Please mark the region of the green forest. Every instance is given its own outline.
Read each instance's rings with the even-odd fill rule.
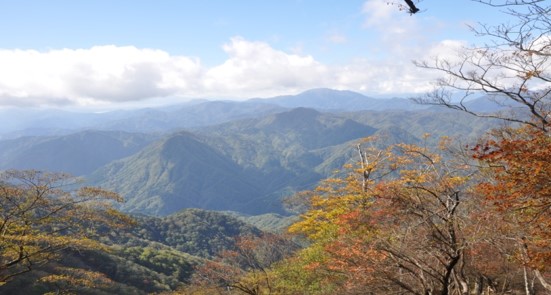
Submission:
[[[57,172],[35,169],[6,169],[0,172],[0,294],[324,294],[403,294],[430,295],[551,294],[551,6],[544,1],[478,1],[505,10],[511,22],[492,26],[480,24],[472,32],[494,41],[483,47],[466,47],[454,60],[439,59],[415,62],[420,69],[437,71],[443,74],[434,91],[412,100],[424,109],[324,112],[304,107],[260,111],[256,105],[248,105],[258,117],[240,115],[216,125],[200,126],[163,134],[87,131],[78,135],[0,141],[4,157],[23,166],[20,151],[38,149],[51,156],[69,141],[81,143],[80,152],[95,145],[108,146],[111,151],[81,159],[81,154],[62,153],[74,164],[63,166],[57,159],[43,165],[59,168]],[[469,103],[475,95],[499,108],[492,112]],[[408,12],[421,13],[412,3]]]

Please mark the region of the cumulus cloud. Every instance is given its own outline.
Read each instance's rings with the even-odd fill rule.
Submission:
[[[311,56],[307,55],[290,54],[279,50],[275,50],[266,43],[260,42],[251,42],[239,37],[231,38],[231,42],[223,46],[224,51],[228,54],[228,59],[222,64],[208,70],[204,78],[205,88],[208,92],[220,92],[233,93],[239,96],[247,95],[247,93],[255,93],[259,95],[274,95],[283,90],[299,90],[314,87],[320,87],[325,84],[330,71],[328,67],[318,62]]]
[[[199,61],[185,57],[174,57],[161,50],[141,49],[130,46],[123,47],[111,46],[97,46],[89,49],[64,49],[41,52],[33,50],[0,50],[0,62],[3,66],[0,70],[0,103],[4,105],[51,104],[80,104],[97,101],[112,102],[131,101],[170,95],[184,87],[189,87],[194,79],[198,78],[202,69]]]
[[[264,42],[250,41],[240,37],[235,37],[222,47],[228,58],[221,64],[211,67],[204,67],[198,58],[171,55],[163,50],[138,48],[131,46],[98,46],[86,49],[63,49],[41,52],[33,50],[0,50],[0,105],[101,105],[139,101],[150,99],[161,100],[165,97],[209,97],[240,98],[263,97],[300,92],[311,88],[324,87],[357,91],[370,94],[395,94],[427,91],[433,74],[422,71],[414,66],[409,58],[388,57],[382,60],[366,58],[352,60],[345,65],[326,65],[310,55],[279,50]],[[459,45],[454,41],[445,41],[426,49],[420,58],[429,58],[433,55],[442,55]]]

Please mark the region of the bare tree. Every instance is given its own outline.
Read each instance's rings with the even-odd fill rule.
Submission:
[[[476,35],[486,38],[488,43],[480,47],[463,48],[455,60],[436,57],[433,61],[418,61],[414,63],[419,67],[439,71],[445,75],[436,82],[436,89],[422,97],[413,100],[423,104],[440,105],[472,114],[476,116],[495,118],[529,125],[547,131],[551,122],[551,18],[549,1],[535,0],[472,0],[500,9],[511,17],[511,22],[493,26],[480,23],[478,26],[470,28]],[[494,103],[505,107],[503,111],[495,113],[484,113],[471,109],[467,101],[474,96],[487,93],[486,98]]]

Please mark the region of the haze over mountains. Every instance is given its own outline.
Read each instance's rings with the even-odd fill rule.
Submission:
[[[215,101],[195,100],[182,104],[165,107],[115,111],[95,113],[76,112],[47,109],[0,109],[0,138],[15,137],[24,135],[64,134],[85,129],[118,130],[144,132],[164,132],[181,128],[187,128],[217,124],[233,120],[260,116],[271,113],[280,112],[286,109],[297,107],[307,107],[321,110],[342,111],[367,110],[384,110],[399,109],[404,110],[423,109],[428,107],[414,104],[410,100],[401,98],[387,99],[377,99],[368,97],[356,92],[325,89],[315,89],[292,96],[282,96],[261,99],[257,98],[241,102],[235,101]]]
[[[157,215],[167,215],[185,208],[199,208],[217,210],[231,210],[247,214],[286,213],[281,204],[281,198],[300,190],[308,189],[346,163],[356,160],[354,146],[359,139],[372,135],[383,137],[388,142],[420,142],[425,133],[433,133],[432,144],[442,135],[455,136],[467,140],[483,133],[497,123],[444,109],[417,105],[406,99],[373,99],[358,93],[325,89],[315,89],[296,95],[244,101],[195,101],[176,106],[100,113],[79,113],[55,110],[2,110],[0,120],[0,169],[36,169],[66,172],[84,177],[91,184],[114,190],[122,194],[127,200],[122,209],[129,212]]]

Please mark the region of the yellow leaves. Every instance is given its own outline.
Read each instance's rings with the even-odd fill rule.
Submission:
[[[452,139],[447,136],[442,136],[439,142],[439,149],[443,151],[444,150],[448,150],[452,143]]]
[[[102,188],[90,187],[83,187],[78,190],[77,194],[78,196],[86,199],[101,200],[103,201],[110,200],[118,202],[123,202],[124,200],[120,195],[114,192],[101,189]]]
[[[57,274],[48,275],[40,279],[41,282],[53,284],[60,288],[66,292],[73,292],[77,291],[81,288],[99,288],[108,286],[111,282],[111,280],[101,273],[80,269],[60,267],[56,269]]]
[[[467,176],[451,176],[446,179],[447,183],[448,186],[453,187],[458,187],[466,183],[469,179]]]
[[[118,194],[97,188],[89,187],[83,187],[77,191],[65,190],[63,185],[74,185],[77,180],[65,174],[50,173],[35,171],[17,171],[13,170],[0,173],[0,216],[4,217],[0,222],[1,229],[0,234],[0,281],[4,281],[24,271],[58,258],[65,248],[107,250],[104,246],[91,238],[103,227],[109,227],[118,228],[132,224],[132,219],[118,211],[113,209],[111,203],[123,200]]]
[[[367,195],[350,193],[341,195],[327,196],[315,195],[310,198],[311,209],[301,216],[301,220],[291,226],[288,230],[292,233],[299,233],[307,235],[311,240],[329,240],[333,238],[339,226],[340,217],[356,209],[368,206],[370,202],[367,197]]]
[[[301,217],[301,221],[294,224],[289,227],[289,232],[294,233],[298,233],[307,235],[310,239],[315,240],[322,240],[331,239],[334,235],[335,231],[337,228],[336,224],[333,222],[331,216],[338,216],[337,212],[333,211],[329,212],[317,209],[319,210],[311,210],[306,213]]]
[[[370,206],[379,198],[409,198],[413,195],[419,203],[423,198],[431,201],[435,198],[445,199],[449,193],[455,191],[467,182],[468,177],[458,174],[446,164],[442,163],[442,156],[431,151],[426,147],[420,147],[415,145],[397,144],[382,150],[372,147],[360,152],[361,163],[356,166],[349,165],[347,169],[351,172],[346,177],[329,179],[316,188],[308,200],[310,210],[303,214],[300,221],[290,227],[290,232],[306,234],[311,240],[330,240],[349,215],[356,210],[370,211]],[[443,139],[443,145],[449,143],[447,139]]]

